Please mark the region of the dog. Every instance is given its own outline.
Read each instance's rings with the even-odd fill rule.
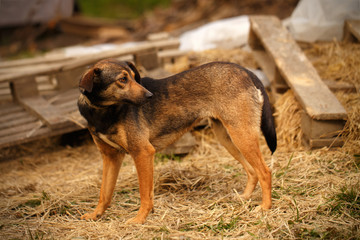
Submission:
[[[129,154],[134,160],[138,176],[141,204],[136,216],[126,222],[143,224],[153,207],[154,190],[153,183],[154,158],[155,152],[165,148],[191,129],[200,121],[206,118],[211,120],[211,125],[219,141],[230,153],[237,160],[242,164],[247,173],[247,183],[241,197],[249,199],[259,180],[262,191],[261,209],[271,209],[271,172],[265,163],[259,148],[259,135],[261,130],[272,153],[276,150],[277,140],[269,99],[261,82],[252,72],[234,63],[214,62],[197,67],[163,79],[141,78],[139,73],[134,64],[113,59],[106,59],[98,62],[84,73],[79,82],[80,95],[78,101],[79,111],[88,123],[88,128],[102,156],[103,162],[103,170],[99,201],[95,210],[82,216],[81,219],[98,219],[104,212],[110,204],[121,164],[125,154]]]

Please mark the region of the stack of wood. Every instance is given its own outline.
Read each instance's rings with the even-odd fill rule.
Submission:
[[[124,48],[120,46],[115,49],[96,54],[78,57],[67,57],[62,54],[50,54],[45,56],[29,59],[9,61],[0,63],[0,92],[1,96],[0,121],[0,148],[7,147],[37,139],[75,131],[86,127],[86,122],[79,114],[76,103],[79,93],[77,86],[79,79],[88,66],[104,58],[117,58],[121,60],[134,61],[138,66],[146,69],[151,75],[152,71],[156,77],[163,77],[169,74],[158,70],[164,62],[169,61],[178,56],[177,51],[180,41],[171,38],[167,35],[162,34],[149,36],[150,40],[139,43],[132,47]],[[184,144],[181,144],[181,149],[173,148],[169,153],[183,153]]]
[[[339,84],[331,81],[326,82],[321,79],[317,72],[285,27],[282,26],[281,22],[278,18],[271,16],[254,16],[250,17],[251,27],[249,38],[249,43],[253,51],[255,58],[271,82],[271,96],[273,103],[279,93],[284,93],[287,89],[291,88],[295,95],[303,110],[301,122],[301,128],[304,134],[304,142],[310,147],[337,146],[341,146],[343,141],[340,135],[345,125],[347,118],[347,113],[344,108],[337,99],[331,90],[335,91],[344,88],[343,84]],[[355,29],[352,25],[347,24],[348,31],[351,32],[352,36],[356,36]]]

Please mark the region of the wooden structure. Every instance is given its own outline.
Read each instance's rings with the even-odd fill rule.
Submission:
[[[117,58],[125,60],[133,61],[149,70],[158,68],[165,58],[177,57],[166,52],[172,52],[179,47],[179,41],[176,39],[164,39],[166,40],[149,41],[138,43],[135,47],[119,48],[97,54],[78,57],[64,57],[63,55],[47,56],[30,59],[2,62],[0,64],[0,148],[7,147],[41,138],[62,134],[82,129],[86,127],[86,122],[79,113],[77,107],[77,100],[79,93],[77,86],[82,73],[86,70],[87,67],[104,58]],[[164,76],[164,71],[156,71],[157,77]]]
[[[301,105],[304,111],[302,118],[302,129],[304,133],[304,140],[310,147],[335,146],[339,146],[343,144],[341,137],[338,136],[344,126],[347,115],[346,111],[324,82],[320,78],[317,72],[285,27],[283,27],[280,20],[273,16],[250,16],[251,28],[249,38],[249,43],[256,59],[271,82],[271,88],[272,96],[276,96],[276,93],[282,93],[290,87],[294,92],[296,98]]]
[[[125,27],[131,27],[127,21],[118,21],[114,22],[99,18],[93,18],[81,16],[71,16],[73,17],[65,18],[61,19],[59,23],[61,30],[65,33],[71,34],[72,35],[76,35],[84,37],[92,37],[105,39],[114,38],[122,38],[127,39],[129,34]]]
[[[344,31],[344,41],[351,42],[360,42],[360,20],[347,20],[346,22],[345,20]]]

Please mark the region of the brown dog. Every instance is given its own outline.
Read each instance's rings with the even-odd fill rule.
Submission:
[[[153,162],[155,152],[164,148],[175,141],[202,119],[211,118],[213,128],[219,140],[232,155],[236,159],[244,166],[248,176],[248,180],[242,197],[248,200],[259,180],[262,190],[262,209],[269,209],[271,205],[271,174],[263,159],[259,146],[259,134],[261,129],[272,152],[276,150],[276,134],[268,97],[262,84],[253,73],[235,64],[220,62],[206,64],[164,79],[141,78],[133,63],[123,62],[108,58],[97,63],[82,76],[79,86],[81,93],[78,103],[79,109],[88,122],[90,132],[103,157],[103,172],[99,203],[93,212],[83,215],[81,219],[98,219],[110,204],[118,174],[123,158],[126,153],[130,154],[135,161],[139,182],[139,187],[141,202],[140,208],[135,218],[128,220],[128,223],[144,223],[147,216],[153,207]]]

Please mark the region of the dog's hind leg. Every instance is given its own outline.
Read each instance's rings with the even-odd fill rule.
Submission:
[[[240,151],[236,147],[231,140],[226,130],[222,124],[219,120],[213,119],[212,122],[212,129],[213,129],[218,140],[227,150],[233,157],[241,163],[245,170],[247,174],[247,183],[245,188],[243,192],[240,196],[245,199],[249,199],[257,184],[258,180],[257,174],[256,173],[253,168],[246,160]]]
[[[238,121],[240,122],[223,123],[229,135],[232,142],[237,149],[239,149],[242,154],[247,161],[253,168],[259,180],[262,191],[262,202],[261,207],[264,209],[271,209],[271,173],[264,160],[259,147],[259,132],[249,121],[248,124],[244,121]]]
[[[86,220],[90,219],[95,220],[101,216],[111,203],[112,198],[117,179],[120,168],[125,154],[110,146],[101,140],[94,136],[93,137],[94,141],[101,153],[103,161],[103,168],[102,181],[99,200],[98,204],[95,210],[91,213],[84,214],[81,218]]]

